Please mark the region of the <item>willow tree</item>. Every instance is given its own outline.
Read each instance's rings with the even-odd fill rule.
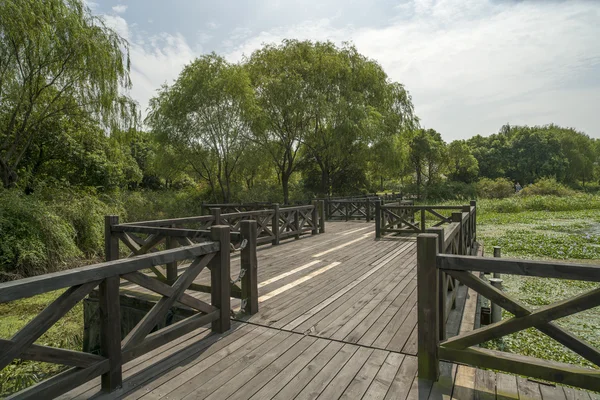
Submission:
[[[18,0],[0,1],[0,175],[4,187],[11,187],[17,182],[24,155],[41,134],[41,126],[49,120],[65,118],[90,118],[101,123],[106,129],[116,125],[131,122],[135,114],[133,103],[121,93],[121,89],[130,87],[128,43],[113,30],[107,27],[101,19],[92,15],[82,0],[50,0],[40,1]]]
[[[214,54],[200,57],[185,67],[173,85],[163,87],[156,98],[151,100],[151,111],[147,120],[150,126],[159,139],[178,148],[199,177],[207,181],[215,193],[219,191],[223,201],[229,202],[231,197],[232,179],[236,170],[239,166],[240,159],[247,144],[249,133],[249,124],[246,116],[253,110],[254,98],[248,75],[240,65],[228,63],[225,59]]]
[[[297,167],[299,155],[303,155],[316,164],[321,176],[320,193],[330,194],[337,184],[348,180],[349,173],[355,181],[356,171],[366,171],[369,157],[372,153],[369,149],[380,140],[387,140],[405,129],[412,129],[416,122],[410,97],[402,85],[390,82],[380,65],[359,53],[354,46],[345,44],[339,47],[330,42],[320,42],[285,40],[280,46],[269,45],[253,53],[247,63],[262,111],[262,123],[255,131],[255,139],[263,143],[271,155],[281,178],[284,200],[288,200],[288,180]]]

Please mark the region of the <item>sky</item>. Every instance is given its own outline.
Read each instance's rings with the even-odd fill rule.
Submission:
[[[351,42],[363,54],[377,61],[384,69],[391,80],[402,83],[411,94],[417,115],[423,127],[438,130],[446,141],[496,133],[502,125],[542,125],[552,123],[577,129],[600,139],[600,0],[380,0],[376,1],[334,0],[303,1],[263,0],[214,1],[194,0],[87,0],[89,7],[130,42],[132,89],[130,95],[138,101],[144,114],[150,99],[162,84],[172,84],[184,66],[200,55],[214,51],[232,62],[238,62],[266,43],[279,43],[286,38]]]

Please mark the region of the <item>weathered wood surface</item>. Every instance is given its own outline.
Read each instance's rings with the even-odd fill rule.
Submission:
[[[211,333],[210,329],[192,325],[209,323],[214,314],[203,315],[184,326],[177,326],[157,334],[150,334],[144,339],[163,346],[135,354],[135,348],[123,354],[123,387],[110,394],[102,394],[99,377],[85,384],[75,381],[77,387],[60,398],[102,398],[155,399],[159,398],[262,399],[304,399],[323,398],[403,399],[480,398],[487,392],[504,393],[507,375],[494,374],[466,379],[459,366],[442,363],[440,386],[417,379],[417,364],[416,251],[414,238],[373,240],[373,224],[354,222],[329,223],[327,235],[308,236],[281,246],[259,248],[257,252],[259,312],[242,320],[232,321],[232,329],[224,333]],[[450,310],[449,337],[458,333],[456,318],[460,318],[465,298],[466,286],[462,286],[455,309]],[[565,393],[562,388],[542,389],[537,383],[519,385],[517,391],[537,390],[541,393]],[[231,255],[231,276],[238,276],[240,269],[239,252]],[[211,295],[187,290],[186,295],[201,301],[209,300]],[[206,269],[195,280],[196,285],[210,283],[210,273]],[[175,290],[152,286],[163,296],[171,297]],[[148,290],[124,279],[121,284],[129,289]],[[104,364],[92,371],[98,376],[109,369]],[[187,271],[188,265],[178,265],[180,277]],[[232,298],[232,308],[239,307],[239,302]],[[182,295],[178,301],[194,302]],[[178,338],[171,336],[175,330]]]

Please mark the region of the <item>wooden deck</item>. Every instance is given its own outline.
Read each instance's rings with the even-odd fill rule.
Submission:
[[[231,330],[221,335],[212,334],[208,329],[200,329],[124,365],[124,387],[111,395],[99,394],[99,378],[77,388],[61,398],[201,399],[429,399],[445,398],[468,399],[587,399],[598,398],[586,392],[541,384],[512,376],[443,363],[443,377],[433,387],[417,380],[416,283],[416,247],[414,238],[374,240],[374,225],[362,222],[337,222],[327,224],[327,233],[260,248],[258,252],[259,313],[234,322]],[[457,309],[452,311],[449,319],[448,336],[454,335],[473,319],[474,311],[467,299],[472,295],[462,286],[458,296]],[[232,260],[232,277],[239,273],[239,259]],[[201,275],[198,282],[206,281],[208,276]]]

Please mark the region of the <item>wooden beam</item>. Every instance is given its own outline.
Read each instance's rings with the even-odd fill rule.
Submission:
[[[212,321],[212,330],[217,333],[222,333],[230,329],[231,325],[230,317],[231,303],[230,295],[231,290],[230,283],[230,254],[229,249],[230,243],[229,228],[226,226],[217,226],[211,228],[212,239],[220,244],[221,249],[211,264],[211,303],[220,310],[220,314],[219,319]]]
[[[23,279],[0,283],[0,303],[12,301],[63,288],[100,280],[112,276],[131,272],[170,262],[196,258],[202,255],[219,251],[219,243],[208,242],[191,246],[157,252],[155,253],[91,265]]]
[[[100,284],[98,308],[100,320],[100,347],[101,355],[105,357],[109,360],[109,370],[102,375],[101,382],[102,391],[107,392],[111,392],[122,386],[122,375],[121,338],[121,327],[120,298],[119,294],[120,280],[118,275],[104,279]]]
[[[84,368],[91,366],[99,362],[106,360],[106,358],[98,355],[82,352],[39,345],[32,344],[20,354],[19,358],[23,360],[28,360],[66,365],[68,366]],[[15,345],[13,341],[6,339],[0,339],[0,352],[5,352]]]
[[[494,303],[505,309],[518,317],[529,315],[532,311],[529,307],[509,297],[504,293],[470,272],[458,271],[447,271],[450,275],[456,278],[470,288],[476,291]],[[542,332],[565,346],[586,359],[600,366],[600,351],[592,345],[578,338],[554,323],[551,322],[535,327]]]
[[[596,391],[600,391],[600,371],[587,368],[577,367],[567,364],[560,363],[509,353],[479,348],[459,349],[452,349],[443,346],[439,349],[441,359],[451,362],[461,363],[483,368],[487,368],[522,375]]]
[[[0,370],[7,366],[33,343],[89,293],[92,289],[98,285],[99,281],[95,281],[71,287],[62,294],[42,311],[24,327],[15,334],[11,339],[12,347],[0,355]]]
[[[198,275],[208,264],[214,257],[216,253],[211,253],[196,259],[177,280],[173,285],[173,296],[161,298],[134,328],[129,333],[122,342],[122,347],[123,351],[130,349],[134,346],[142,341],[146,336],[166,314],[175,302],[179,300],[179,297]],[[229,254],[228,248],[226,253]]]
[[[24,400],[30,400],[49,399],[57,397],[103,374],[109,369],[109,360],[105,360],[86,368],[72,368],[59,374],[7,397],[6,400],[11,400],[15,399]]]
[[[494,272],[517,275],[588,281],[600,282],[600,266],[585,264],[567,263],[563,263],[548,261],[537,261],[516,259],[498,258],[487,258],[472,256],[444,255],[439,255],[437,262],[438,268],[447,270],[468,271],[478,271],[486,273],[492,273]]]
[[[169,285],[139,272],[133,272],[121,276],[125,279],[140,286],[166,297],[172,297],[175,293],[175,289]],[[209,313],[215,311],[216,308],[196,298],[185,293],[182,293],[177,302],[204,313]]]
[[[458,349],[465,348],[494,339],[498,338],[532,327],[536,327],[547,322],[568,316],[600,305],[600,288],[599,288],[583,294],[537,309],[529,314],[521,317],[516,317],[483,327],[472,332],[456,336],[443,343],[445,347]]]
[[[417,328],[419,333],[418,338],[418,367],[419,377],[432,381],[437,381],[439,377],[439,358],[438,354],[439,344],[439,334],[438,330],[439,316],[438,301],[439,291],[438,272],[435,265],[435,259],[438,252],[437,234],[420,234],[417,238],[417,275],[418,323]]]

